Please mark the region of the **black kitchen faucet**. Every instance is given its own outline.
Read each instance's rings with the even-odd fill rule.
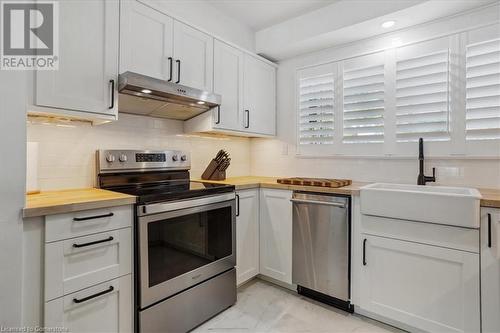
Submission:
[[[427,182],[434,182],[436,181],[435,174],[435,168],[433,168],[433,176],[425,176],[424,173],[424,159],[423,144],[423,140],[421,137],[419,140],[419,172],[417,180],[417,185],[426,185]]]

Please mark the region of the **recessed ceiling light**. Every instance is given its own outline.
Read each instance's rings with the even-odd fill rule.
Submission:
[[[197,104],[202,105],[206,103],[203,101],[198,101]]]
[[[144,89],[140,91],[143,93],[148,94],[152,93],[152,91],[148,89]]]
[[[383,22],[381,26],[383,27],[381,28],[389,28],[395,25],[396,22],[392,20],[388,21]]]

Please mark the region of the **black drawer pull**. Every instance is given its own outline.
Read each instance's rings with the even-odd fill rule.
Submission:
[[[240,198],[238,194],[236,194],[236,216],[239,216],[240,214]]]
[[[114,108],[115,90],[115,80],[111,80],[109,81],[111,85],[111,106],[110,104],[109,109],[113,109]]]
[[[109,213],[107,214],[100,215],[85,217],[77,217],[73,218],[73,221],[83,221],[95,219],[110,217],[114,216],[114,213]]]
[[[244,111],[246,115],[246,125],[244,127],[248,129],[250,125],[250,117],[249,110],[244,110]]]
[[[74,298],[73,297],[73,302],[76,303],[81,303],[89,300],[103,295],[111,292],[115,289],[113,288],[115,287],[111,286],[109,288],[103,291],[97,293],[80,299]]]
[[[490,213],[486,214],[488,215],[488,247],[491,248],[492,246],[492,224],[491,215]]]
[[[180,83],[181,77],[181,61],[177,59],[176,62],[178,66],[177,65],[178,69],[178,77],[176,82],[174,83]]]
[[[73,246],[75,248],[79,248],[84,247],[101,243],[112,241],[114,238],[111,236],[105,239],[95,241],[81,244],[78,244],[74,243]]]
[[[172,57],[168,57],[169,65],[169,77],[168,82],[172,81],[173,77],[173,59]]]
[[[220,124],[220,119],[221,121],[220,116],[221,118],[220,111],[220,106],[221,105],[217,106],[217,119],[215,123],[216,124]]]
[[[366,266],[367,265],[366,258],[366,243],[367,239],[365,238],[363,241],[363,266]]]

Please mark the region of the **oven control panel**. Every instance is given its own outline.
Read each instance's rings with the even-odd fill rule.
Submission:
[[[154,151],[122,150],[98,150],[96,154],[97,168],[98,173],[119,171],[132,170],[136,171],[145,170],[143,171],[152,170],[164,169],[167,170],[190,170],[190,154],[185,151],[176,150]]]

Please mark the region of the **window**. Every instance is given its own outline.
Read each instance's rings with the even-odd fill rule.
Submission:
[[[325,144],[332,144],[334,132],[334,73],[327,73],[327,74],[301,78],[299,82],[299,145]]]
[[[496,140],[500,139],[500,39],[494,39],[489,41],[468,45],[466,49],[466,138],[468,141],[479,140]]]
[[[385,92],[384,87],[384,64],[361,68],[351,69],[344,69],[343,80],[344,97],[343,104],[343,143],[378,143],[384,141],[384,98]]]
[[[428,141],[441,141],[450,139],[449,130],[449,51],[447,50],[396,61],[396,136],[398,142],[417,141],[421,136]]]

